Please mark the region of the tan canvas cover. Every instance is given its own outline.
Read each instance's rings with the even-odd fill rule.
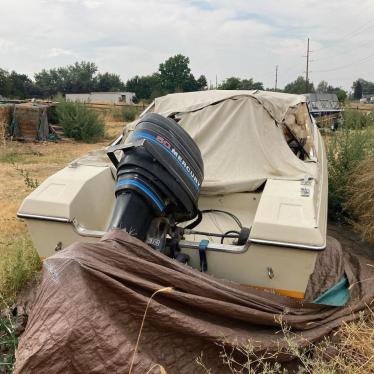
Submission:
[[[306,101],[303,96],[260,91],[235,91],[213,90],[169,95],[156,99],[154,111],[165,116],[175,115],[180,124],[192,137],[199,147],[203,156],[205,173],[202,194],[214,194],[249,191],[254,191],[269,178],[278,178],[296,180],[303,179],[306,175],[316,178],[318,174],[317,162],[305,162],[296,157],[286,143],[280,124],[283,120],[289,108]]]
[[[162,365],[168,374],[201,373],[194,360],[202,354],[207,367],[214,373],[231,372],[223,367],[216,342],[224,340],[228,349],[237,343],[251,340],[256,354],[278,351],[278,343],[284,344],[276,317],[282,314],[284,323],[295,333],[300,347],[319,340],[343,322],[358,318],[358,312],[371,303],[374,297],[374,268],[368,259],[343,253],[336,239],[328,238],[327,249],[321,253],[320,266],[312,277],[309,294],[312,298],[333,284],[345,272],[351,286],[351,299],[347,307],[331,307],[304,302],[245,287],[201,273],[158,252],[122,231],[111,231],[99,243],[76,243],[60,253],[47,259],[43,267],[43,278],[24,334],[21,339],[17,353],[15,374],[128,373],[131,360],[146,305],[153,292],[164,287],[174,287],[173,292],[157,294],[150,304],[135,360],[134,373],[160,373],[159,369],[149,370],[154,364]],[[336,263],[337,269],[332,269],[329,250],[334,258],[339,257],[343,260]],[[275,358],[280,361],[291,360],[293,356],[278,354]]]

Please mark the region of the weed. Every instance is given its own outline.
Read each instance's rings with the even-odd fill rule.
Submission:
[[[11,147],[10,149],[4,148],[0,155],[0,162],[13,164],[22,162],[23,163],[27,163],[31,160],[29,156],[35,156],[39,157],[44,155],[42,153],[36,150],[35,150],[30,146],[24,144],[23,143],[21,148],[21,146],[15,147],[17,148]]]
[[[33,189],[37,188],[39,185],[39,184],[38,180],[30,176],[29,172],[27,170],[23,169],[18,166],[13,162],[12,163],[12,164],[16,171],[18,171],[20,175],[24,178],[24,182],[27,187]]]
[[[0,155],[0,162],[5,163],[9,163],[14,164],[14,163],[23,161],[23,156],[20,154],[16,152],[12,151],[8,152],[6,152]]]
[[[342,209],[348,197],[346,189],[349,177],[362,160],[371,155],[373,151],[373,144],[374,138],[373,133],[374,127],[371,126],[364,129],[358,130],[343,129],[334,133],[327,140],[328,150],[327,148],[329,180],[329,212],[330,218],[337,220],[344,220],[346,212]]]
[[[4,243],[1,244],[0,275],[0,293],[6,302],[10,304],[14,302],[17,294],[27,283],[36,277],[41,267],[41,261],[30,239],[24,235],[16,239],[9,239]]]
[[[370,157],[360,162],[358,166],[349,176],[346,188],[346,193],[347,197],[343,205],[344,211],[348,213],[350,217],[349,222],[353,227],[361,236],[365,240],[374,244],[374,157]]]
[[[285,325],[281,316],[276,319],[280,325],[282,337],[275,351],[261,354],[256,353],[255,342],[249,341],[239,344],[229,344],[224,340],[216,343],[220,348],[219,358],[232,374],[256,373],[277,374],[287,373],[286,369],[276,362],[277,357],[286,355],[297,361],[298,368],[297,373],[323,374],[350,373],[370,374],[374,372],[374,315],[371,310],[368,316],[361,315],[357,322],[343,323],[339,330],[330,337],[319,343],[309,342],[299,334],[293,332]],[[213,373],[203,362],[203,354],[195,360],[197,364],[206,374]]]
[[[135,108],[129,107],[121,107],[123,108],[113,107],[107,114],[107,119],[113,120],[116,121],[129,122],[134,121],[138,113],[138,110],[134,107]]]
[[[131,374],[133,367],[136,354],[137,353],[143,328],[147,314],[148,309],[151,302],[154,297],[159,293],[169,293],[173,292],[174,289],[171,287],[165,287],[160,289],[159,289],[154,292],[153,293],[148,300],[143,316],[136,343],[132,357],[128,374]],[[161,373],[166,370],[160,365],[158,364],[152,366],[148,372],[149,373],[154,367],[159,366]]]
[[[356,110],[348,110],[350,109],[343,111],[343,124],[344,128],[353,130],[362,129],[372,125],[374,121],[372,120],[374,119],[372,113],[367,113]]]
[[[122,120],[123,120],[126,122],[130,122],[135,120],[136,114],[136,110],[132,108],[122,108],[121,113]]]
[[[71,102],[60,102],[57,106],[57,116],[66,136],[77,140],[81,140],[87,143],[93,143],[103,138],[104,136],[104,122],[100,115],[93,110],[89,108],[84,104],[75,102]]]

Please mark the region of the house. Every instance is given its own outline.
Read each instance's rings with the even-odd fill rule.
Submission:
[[[133,100],[135,97],[135,93],[131,92],[92,92],[90,93],[74,93],[66,94],[66,101],[84,102],[95,103],[116,104],[133,104]]]

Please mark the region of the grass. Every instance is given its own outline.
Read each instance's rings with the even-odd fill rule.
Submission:
[[[3,153],[0,157],[0,163],[10,163],[12,164],[17,162],[21,162],[23,159],[22,155],[14,152],[9,152],[7,153]]]
[[[137,116],[139,113],[139,107],[114,107],[109,111],[107,112],[106,117],[108,119],[115,121],[129,122],[134,121]]]
[[[27,234],[18,237],[9,239],[2,243],[1,247],[0,274],[0,294],[5,303],[10,303],[14,302],[19,291],[30,281],[36,277],[41,267],[41,261],[30,239]]]
[[[0,373],[12,373],[15,361],[15,351],[17,347],[18,343],[18,338],[16,332],[16,319],[12,315],[9,310],[7,310],[2,312],[0,316]]]
[[[348,109],[343,112],[344,127],[347,129],[362,129],[372,125],[374,120],[374,112],[369,113],[356,110]]]

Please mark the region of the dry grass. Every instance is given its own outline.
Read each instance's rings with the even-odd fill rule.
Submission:
[[[349,177],[347,185],[348,198],[344,206],[345,209],[351,213],[352,218],[350,221],[355,231],[359,232],[362,238],[370,243],[374,243],[374,157],[370,157],[362,161]]]
[[[255,353],[254,344],[250,341],[244,344],[239,344],[228,350],[224,341],[217,343],[220,348],[220,358],[231,374],[257,373],[275,374],[288,373],[331,374],[351,374],[355,373],[366,374],[374,374],[374,314],[372,311],[369,316],[362,315],[357,321],[343,324],[336,333],[317,344],[310,343],[307,348],[300,348],[300,336],[292,333],[280,320],[282,338],[277,352],[260,354]],[[278,354],[286,354],[294,358],[294,365],[286,367],[280,364],[275,361]],[[214,373],[204,364],[203,355],[196,360],[199,367],[206,373]]]

